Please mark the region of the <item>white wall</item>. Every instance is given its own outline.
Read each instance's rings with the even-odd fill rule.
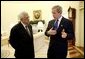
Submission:
[[[80,20],[80,26],[79,31],[80,29],[79,33],[80,31],[80,39],[79,37],[80,41],[79,39],[80,43],[80,46],[84,47],[84,9],[81,9],[80,12],[80,17],[81,15]]]
[[[67,10],[69,6],[70,5],[68,1],[67,2],[63,1],[65,2],[59,1],[1,1],[1,27],[4,32],[6,29],[7,33],[9,31],[9,27],[11,23],[15,23],[19,20],[18,19],[17,17],[19,13],[23,11],[27,11],[29,13],[30,19],[31,20],[33,20],[33,10],[38,10],[38,9],[42,10],[42,19],[45,20],[46,20],[46,25],[51,18],[52,20],[51,8],[55,5],[61,5],[62,6],[64,11],[63,14],[65,17],[68,17],[67,13],[68,15]]]
[[[81,45],[79,44],[80,40],[79,42],[80,38],[80,36],[79,35],[80,33],[79,30],[80,32],[79,27],[80,24],[79,21],[80,23],[79,19],[80,21],[79,16],[79,1],[1,1],[1,32],[6,31],[9,35],[10,29],[10,24],[14,25],[15,24],[19,21],[18,18],[19,17],[17,17],[20,12],[25,11],[29,13],[30,19],[31,20],[33,20],[33,10],[41,10],[42,12],[42,20],[45,20],[46,24],[47,27],[47,25],[49,20],[50,20],[53,18],[52,15],[51,11],[52,13],[51,9],[54,5],[58,5],[62,6],[63,10],[63,11],[62,15],[67,18],[68,18],[68,12],[67,12],[70,5],[71,7],[76,9],[76,22],[75,26],[76,26],[75,30],[76,38],[76,45]]]
[[[75,23],[76,27],[75,30],[76,30],[75,34],[76,38],[76,46],[80,46],[84,47],[84,1],[80,1],[78,4],[78,6],[76,16],[76,25]],[[81,4],[81,2],[82,2],[82,3]],[[80,6],[81,6],[81,7],[80,8]]]

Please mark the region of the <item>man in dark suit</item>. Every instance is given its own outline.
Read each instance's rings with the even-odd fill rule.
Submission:
[[[49,20],[48,26],[45,32],[45,35],[49,37],[50,37],[50,42],[48,51],[47,56],[49,58],[66,58],[67,55],[68,45],[67,39],[70,39],[74,37],[73,29],[72,24],[69,20],[65,18],[61,15],[62,13],[62,7],[58,5],[56,7],[55,5],[52,9],[52,12],[54,19],[50,21]]]
[[[34,58],[35,54],[34,56],[34,51],[33,38],[32,26],[29,24],[29,17],[27,13],[26,12],[22,12],[19,16],[20,20],[20,22],[14,26],[11,30],[9,40],[9,42],[11,45],[15,50],[15,57],[18,58],[31,58],[29,59]]]

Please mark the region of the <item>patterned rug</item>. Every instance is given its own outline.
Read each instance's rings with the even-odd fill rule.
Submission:
[[[10,51],[8,50],[1,50],[1,58],[6,58],[10,55]]]

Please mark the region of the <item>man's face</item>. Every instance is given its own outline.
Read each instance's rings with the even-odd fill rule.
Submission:
[[[22,19],[21,21],[25,24],[29,24],[29,17],[27,13],[23,13],[22,16],[23,14]]]
[[[58,13],[56,9],[52,9],[52,13],[55,20],[56,19],[59,17],[60,13]]]

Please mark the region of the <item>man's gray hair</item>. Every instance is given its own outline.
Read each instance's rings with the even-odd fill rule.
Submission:
[[[57,12],[62,14],[62,7],[58,5],[55,6],[54,5],[52,9],[56,9]]]
[[[18,15],[19,20],[20,20],[26,15],[28,15],[28,13],[24,11],[22,12]]]

